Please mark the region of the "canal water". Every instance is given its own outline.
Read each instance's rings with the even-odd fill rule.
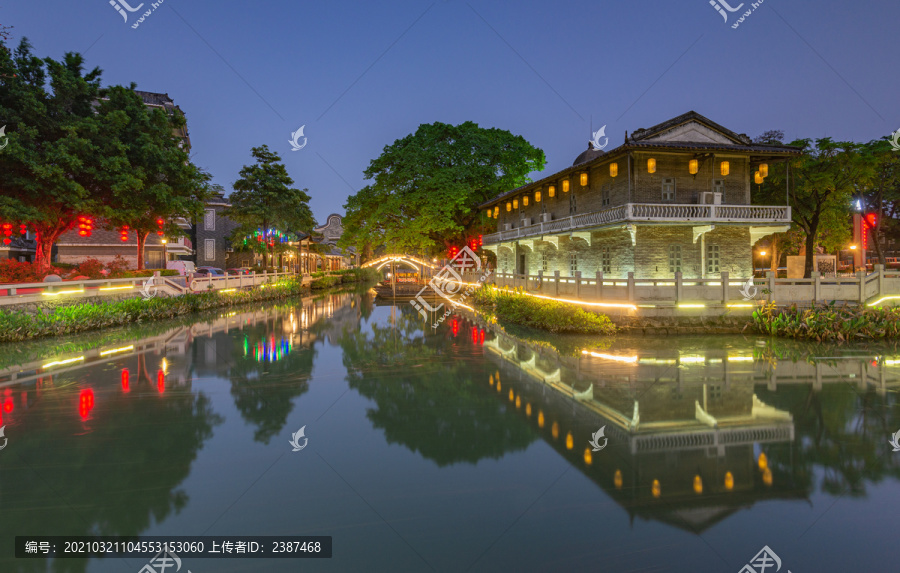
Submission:
[[[197,573],[304,571],[486,571],[736,572],[778,560],[781,572],[899,571],[900,457],[888,441],[900,428],[900,349],[879,345],[828,346],[741,336],[642,338],[551,337],[487,324],[470,315],[452,315],[435,330],[409,305],[379,306],[367,292],[344,292],[93,334],[0,347],[0,412],[6,445],[0,452],[0,572],[140,572],[149,558],[14,559],[15,536],[56,535],[161,536],[229,535],[333,537],[333,559],[217,559],[184,557],[182,570]]]

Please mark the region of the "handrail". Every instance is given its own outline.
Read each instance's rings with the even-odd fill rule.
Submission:
[[[791,208],[786,206],[725,205],[650,203],[628,203],[602,210],[565,217],[554,221],[543,222],[501,231],[483,236],[483,243],[490,244],[506,240],[545,234],[633,221],[660,221],[751,222],[786,223],[791,221]]]

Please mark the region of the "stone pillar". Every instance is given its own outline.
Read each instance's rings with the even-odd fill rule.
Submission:
[[[878,275],[877,281],[878,289],[878,296],[885,296],[884,281],[884,266],[880,264],[876,264],[873,268],[874,272]]]
[[[857,270],[857,278],[859,286],[859,302],[864,304],[865,300],[865,282],[866,274],[865,270]]]
[[[554,271],[554,296],[557,297],[559,296],[559,287],[560,275],[560,271],[556,270],[558,271]]]
[[[599,270],[596,274],[596,280],[597,282],[596,287],[596,291],[597,299],[602,301],[603,285],[603,272]]]
[[[724,271],[721,273],[722,301],[723,305],[727,304],[729,297],[728,291],[729,285],[729,273]]]
[[[818,271],[813,271],[811,274],[813,281],[814,290],[813,295],[813,303],[817,303],[821,298],[821,273]]]
[[[627,298],[629,302],[635,302],[635,287],[634,272],[627,272]]]
[[[675,302],[677,303],[683,300],[683,275],[681,271],[675,271]]]
[[[538,270],[538,275],[537,290],[542,293],[543,287],[543,270]]]
[[[776,280],[775,273],[771,271],[766,271],[767,283],[767,287],[770,292],[767,296],[767,300],[769,303],[773,302],[775,295],[775,288]]]
[[[582,275],[581,271],[575,271],[575,276],[576,293],[576,298],[580,300],[581,294],[581,275]]]

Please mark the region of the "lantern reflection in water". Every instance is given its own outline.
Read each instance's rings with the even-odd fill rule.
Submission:
[[[85,421],[90,415],[90,413],[94,406],[94,394],[92,389],[86,389],[81,391],[79,398],[79,402],[78,411],[81,418]]]

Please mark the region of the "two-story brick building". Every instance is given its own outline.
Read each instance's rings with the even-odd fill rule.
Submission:
[[[590,148],[578,156],[571,167],[501,195],[479,206],[498,224],[497,232],[483,237],[484,248],[497,254],[497,270],[508,273],[574,276],[577,272],[586,277],[601,272],[609,278],[625,278],[630,271],[638,278],[672,278],[677,271],[687,277],[702,278],[728,271],[732,277],[752,277],[752,247],[761,237],[790,228],[790,206],[778,206],[751,206],[751,191],[768,173],[769,165],[798,156],[801,150],[791,146],[754,144],[746,135],[737,134],[693,111],[649,128],[636,130],[618,147],[607,152]]]

